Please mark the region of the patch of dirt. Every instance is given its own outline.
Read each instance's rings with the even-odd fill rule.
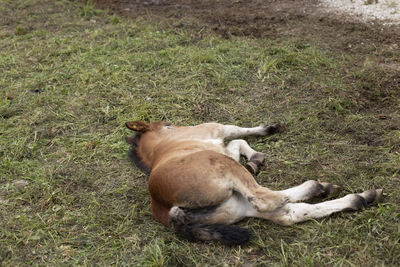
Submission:
[[[210,29],[227,37],[234,35],[275,38],[296,37],[306,40],[318,40],[328,48],[352,50],[359,49],[368,51],[370,47],[385,45],[389,47],[400,43],[400,27],[395,25],[385,26],[374,23],[362,23],[351,15],[347,16],[327,12],[317,0],[189,0],[95,0],[97,7],[109,10],[113,12],[134,18],[149,16],[166,24],[175,23],[175,27],[183,26],[195,22],[201,26],[198,30]],[[181,21],[181,25],[176,24],[177,19]]]

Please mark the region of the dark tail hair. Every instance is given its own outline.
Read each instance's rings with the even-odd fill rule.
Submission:
[[[205,224],[200,221],[202,221],[215,210],[215,207],[210,207],[195,209],[190,209],[174,207],[169,211],[169,222],[172,227],[177,233],[177,234],[190,241],[218,241],[227,245],[239,245],[247,243],[251,238],[251,234],[249,230],[238,227],[238,226],[226,224]]]

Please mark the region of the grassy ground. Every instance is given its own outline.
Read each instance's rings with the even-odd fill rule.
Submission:
[[[145,19],[131,21],[96,10],[92,6],[63,0],[0,0],[0,230],[0,260],[3,265],[140,265],[157,266],[168,265],[209,266],[242,265],[315,266],[319,265],[392,266],[400,261],[400,130],[398,71],[375,63],[374,54],[360,61],[359,57],[343,52],[328,51],[297,39],[279,40],[235,38],[224,39],[206,31],[198,32],[193,25],[169,28]],[[278,121],[286,123],[288,129],[285,133],[266,138],[249,138],[250,145],[269,154],[264,167],[256,178],[260,183],[274,189],[282,189],[312,179],[337,183],[344,188],[343,194],[374,188],[383,188],[385,192],[382,202],[361,212],[339,214],[323,220],[309,222],[290,227],[284,227],[256,219],[248,219],[239,224],[255,232],[255,239],[245,247],[225,247],[219,244],[189,243],[154,221],[150,212],[145,177],[127,160],[124,136],[130,133],[122,126],[126,120],[166,120],[185,125],[211,121],[249,126]]]

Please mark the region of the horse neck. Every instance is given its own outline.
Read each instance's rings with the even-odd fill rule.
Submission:
[[[154,152],[155,148],[160,142],[162,138],[161,137],[157,132],[149,132],[147,133],[142,135],[139,140],[137,145],[137,154],[143,164],[147,165],[150,168],[152,168],[152,164],[154,159]]]

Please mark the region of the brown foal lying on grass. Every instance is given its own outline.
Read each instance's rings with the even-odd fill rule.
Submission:
[[[137,132],[136,136],[125,138],[132,145],[131,158],[140,169],[150,174],[148,184],[151,197],[151,207],[154,217],[163,224],[173,229],[182,236],[190,240],[218,240],[226,244],[236,245],[247,242],[250,237],[250,231],[231,225],[246,217],[257,217],[270,220],[281,225],[288,225],[314,218],[321,218],[336,212],[347,210],[359,210],[382,196],[382,189],[372,189],[359,194],[349,194],[341,198],[316,204],[309,204],[300,202],[311,198],[338,194],[340,187],[329,183],[321,183],[311,179],[298,186],[280,191],[274,191],[259,185],[253,177],[264,160],[265,154],[255,151],[242,139],[232,140],[224,147],[224,139],[233,139],[240,136],[251,135],[265,136],[281,131],[281,124],[265,125],[252,128],[244,128],[216,123],[207,123],[195,126],[181,127],[164,122],[146,123],[139,121],[125,123],[128,128]],[[238,162],[242,154],[248,161],[245,168]]]

